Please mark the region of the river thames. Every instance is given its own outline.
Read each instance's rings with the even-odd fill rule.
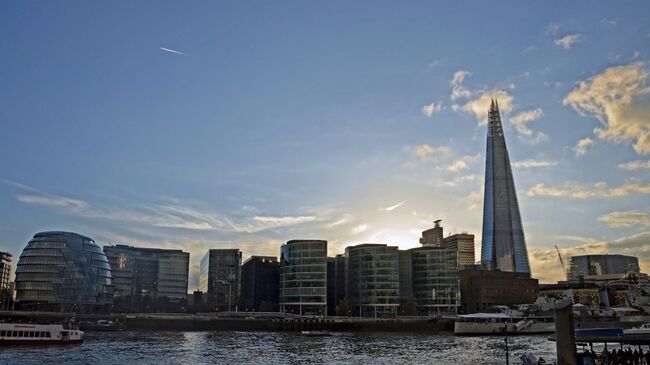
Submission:
[[[260,332],[177,332],[126,331],[122,332],[87,332],[83,345],[39,348],[0,348],[0,364],[6,365],[77,364],[113,364],[117,365],[144,364],[227,364],[231,365],[248,364],[423,364],[505,364],[505,346],[503,337],[456,337],[449,335],[428,335],[381,333],[342,333],[327,337],[303,337],[296,333]],[[547,335],[509,337],[510,362],[514,364],[520,363],[518,358],[525,352],[533,352],[549,360],[555,358],[555,344],[549,340]]]

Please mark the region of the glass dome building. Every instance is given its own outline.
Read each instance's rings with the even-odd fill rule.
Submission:
[[[21,308],[25,309],[72,310],[97,310],[99,306],[110,306],[112,302],[113,290],[110,265],[102,249],[91,238],[70,232],[42,232],[34,235],[22,252],[17,264],[15,281],[16,285],[16,300]]]

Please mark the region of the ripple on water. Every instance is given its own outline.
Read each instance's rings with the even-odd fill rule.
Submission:
[[[162,332],[126,331],[88,333],[84,345],[41,348],[0,348],[0,364],[40,365],[57,363],[66,365],[89,364],[121,365],[140,364],[176,364],[183,365],[218,364],[233,365],[250,364],[368,364],[372,365],[397,364],[505,364],[504,338],[500,337],[457,337],[445,335],[421,335],[388,333],[370,334],[344,334],[328,337],[304,337],[294,333],[258,332]],[[523,352],[532,352],[548,359],[554,358],[555,345],[544,336],[509,337],[511,357],[513,363]]]

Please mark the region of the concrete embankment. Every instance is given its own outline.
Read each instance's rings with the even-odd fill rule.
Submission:
[[[126,315],[124,324],[127,329],[189,330],[226,330],[249,331],[287,331],[320,330],[352,332],[357,331],[386,331],[432,333],[453,331],[453,322],[449,320],[413,319],[356,319],[302,318],[228,318],[197,316],[133,315]]]
[[[9,312],[0,312],[0,319],[5,321],[36,322],[42,323],[53,322],[61,322],[74,317],[76,321],[95,321],[103,319],[119,323],[121,328],[129,330],[159,330],[204,331],[287,331],[320,330],[350,332],[406,332],[429,333],[449,332],[453,331],[453,319],[437,319],[422,317],[405,317],[386,319],[374,319],[339,317],[327,317],[317,318],[277,313],[257,314],[232,313],[228,315],[209,313],[197,314],[79,314],[52,312],[25,312],[11,311]]]

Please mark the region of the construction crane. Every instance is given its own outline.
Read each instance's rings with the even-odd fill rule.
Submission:
[[[562,267],[563,272],[567,281],[569,280],[568,276],[563,259],[558,246],[556,244],[555,246],[559,259],[560,263]]]

